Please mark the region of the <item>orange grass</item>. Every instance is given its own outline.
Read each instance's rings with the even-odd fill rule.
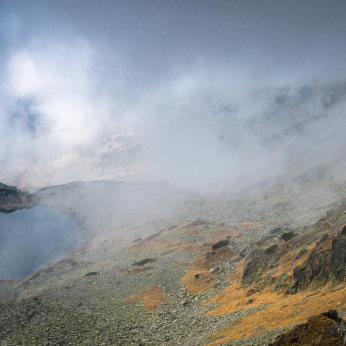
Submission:
[[[249,231],[258,230],[259,230],[262,224],[261,222],[246,221],[241,223],[241,227]]]
[[[215,296],[207,300],[203,305],[213,303],[219,306],[206,314],[211,315],[218,315],[229,314],[241,310],[247,310],[251,308],[263,305],[269,305],[265,309],[242,318],[238,320],[228,327],[215,333],[210,337],[208,345],[215,346],[233,339],[242,339],[254,336],[259,327],[264,328],[268,331],[278,328],[305,322],[311,315],[315,315],[333,309],[337,309],[342,307],[346,307],[346,284],[344,283],[336,286],[328,285],[316,291],[312,288],[294,295],[286,295],[282,292],[278,293],[272,292],[271,287],[251,295],[252,303],[248,304],[249,297],[246,296],[248,290],[256,286],[253,284],[245,289],[241,288],[241,278],[244,265],[244,260],[237,264],[235,273],[230,275],[229,279],[233,280],[232,284],[223,291]],[[278,272],[283,272],[288,264],[286,263],[280,267]],[[300,264],[306,259],[310,251],[299,260]]]
[[[169,301],[169,299],[165,296],[163,291],[161,287],[157,285],[148,286],[148,287],[137,295],[133,295],[125,299],[124,298],[124,302],[130,302],[135,300],[139,300],[142,302],[143,306],[143,310],[147,311],[151,311],[155,309],[162,303]]]
[[[186,289],[192,294],[193,294],[206,291],[211,285],[213,283],[214,279],[217,275],[216,274],[212,274],[207,270],[186,270],[184,275],[181,280],[181,282]],[[195,276],[197,273],[199,276],[197,279]]]
[[[181,278],[181,282],[188,291],[192,294],[199,292],[203,292],[208,289],[214,280],[217,275],[209,273],[209,269],[213,267],[214,263],[221,260],[222,261],[234,256],[233,252],[227,247],[224,247],[212,252],[203,253],[203,254],[197,256],[193,262],[188,270],[185,270],[185,275]],[[198,278],[195,277],[196,274],[200,274]]]
[[[205,231],[203,230],[205,229],[203,229],[199,227],[193,227],[191,228],[184,228],[182,231],[183,234],[186,235],[190,235],[192,234],[197,235]]]
[[[214,265],[215,262],[220,261],[225,261],[225,260],[234,256],[234,254],[231,249],[227,247],[223,247],[215,251],[210,252],[210,251],[201,254],[196,257],[193,262],[191,266],[191,269],[211,269]],[[205,248],[210,249],[210,246]]]
[[[240,232],[231,226],[221,226],[217,228],[217,229],[212,235],[211,233],[211,237],[216,239],[217,240],[223,240],[227,238],[225,237],[231,236],[232,238],[238,235],[239,233]]]

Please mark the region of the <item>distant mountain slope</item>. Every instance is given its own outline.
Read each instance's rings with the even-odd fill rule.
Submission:
[[[68,213],[72,215],[77,219],[87,236],[100,234],[141,221],[143,222],[164,219],[168,219],[186,213],[188,206],[188,202],[195,194],[181,190],[164,181],[153,183],[131,183],[112,181],[95,181],[91,182],[75,182],[63,185],[48,187],[40,189],[35,193],[38,198],[40,205],[56,209],[64,213]]]

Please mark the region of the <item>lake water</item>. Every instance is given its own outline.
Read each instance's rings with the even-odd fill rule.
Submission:
[[[71,250],[77,246],[81,239],[81,231],[77,226],[74,218],[51,209],[37,206],[30,209],[19,210],[9,214],[0,213],[0,279],[19,279],[29,275],[46,264]]]

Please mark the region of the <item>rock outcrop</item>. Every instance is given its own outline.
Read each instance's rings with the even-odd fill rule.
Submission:
[[[312,284],[316,287],[324,286],[328,282],[335,284],[346,280],[346,239],[339,235],[332,240],[330,240],[326,245],[325,243],[319,244],[313,249],[309,257],[301,266],[294,268],[293,273],[293,280],[286,290],[286,293],[294,294],[300,290],[305,289]]]
[[[278,337],[278,339],[274,342],[269,344],[269,346],[310,345],[337,346],[344,346],[346,342],[346,326],[344,320],[340,318],[334,309],[316,316],[311,317],[309,321],[294,328],[288,332]]]
[[[10,186],[0,183],[0,212],[6,213],[10,213],[20,209],[24,209],[33,207],[37,202],[35,195],[28,192],[17,189],[16,187]]]

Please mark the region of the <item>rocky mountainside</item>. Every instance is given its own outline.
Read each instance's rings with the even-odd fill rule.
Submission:
[[[153,233],[140,237],[142,223],[136,229],[125,228],[120,232],[113,232],[96,237],[89,245],[69,259],[52,264],[21,282],[1,282],[1,340],[4,345],[61,345],[95,344],[116,345],[266,345],[275,341],[276,336],[315,315],[335,308],[342,317],[346,308],[346,265],[343,245],[345,241],[346,213],[343,205],[311,226],[293,230],[282,227],[267,231],[264,223],[246,221],[232,225],[215,223],[200,219],[171,222],[159,230],[152,226]],[[267,235],[250,245],[246,234],[263,232]],[[119,240],[127,233],[131,233],[132,241],[119,247]]]
[[[39,205],[55,209],[74,216],[83,229],[83,234],[86,240],[89,241],[96,236],[113,231],[120,230],[140,222],[146,225],[145,229],[162,224],[167,223],[173,217],[183,218],[188,211],[189,206],[196,195],[177,188],[166,182],[162,181],[154,183],[131,183],[111,181],[95,181],[86,183],[82,182],[75,182],[64,185],[42,188],[35,192]]]
[[[340,317],[346,315],[346,185],[342,170],[344,163],[342,153],[337,153],[303,170],[292,170],[282,177],[236,190],[225,190],[212,194],[202,194],[180,190],[165,182],[151,183],[126,183],[99,181],[88,183],[79,182],[37,190],[33,199],[36,203],[74,216],[83,232],[84,242],[81,248],[69,258],[49,264],[32,275],[19,281],[0,281],[0,345],[210,345],[286,345],[288,337],[276,338],[283,333],[293,333],[289,340],[304,345],[297,333],[303,336],[304,323],[313,323],[315,345],[322,345],[325,330],[331,330],[335,338],[343,345],[344,327],[339,320],[333,324],[328,316],[314,320],[308,318],[335,309]]]
[[[345,327],[346,327],[344,320],[340,318],[335,310],[330,310],[317,316],[312,316],[306,323],[298,325],[288,332],[279,337],[275,342],[268,346],[302,345],[310,345],[339,346],[345,345],[346,341]]]

